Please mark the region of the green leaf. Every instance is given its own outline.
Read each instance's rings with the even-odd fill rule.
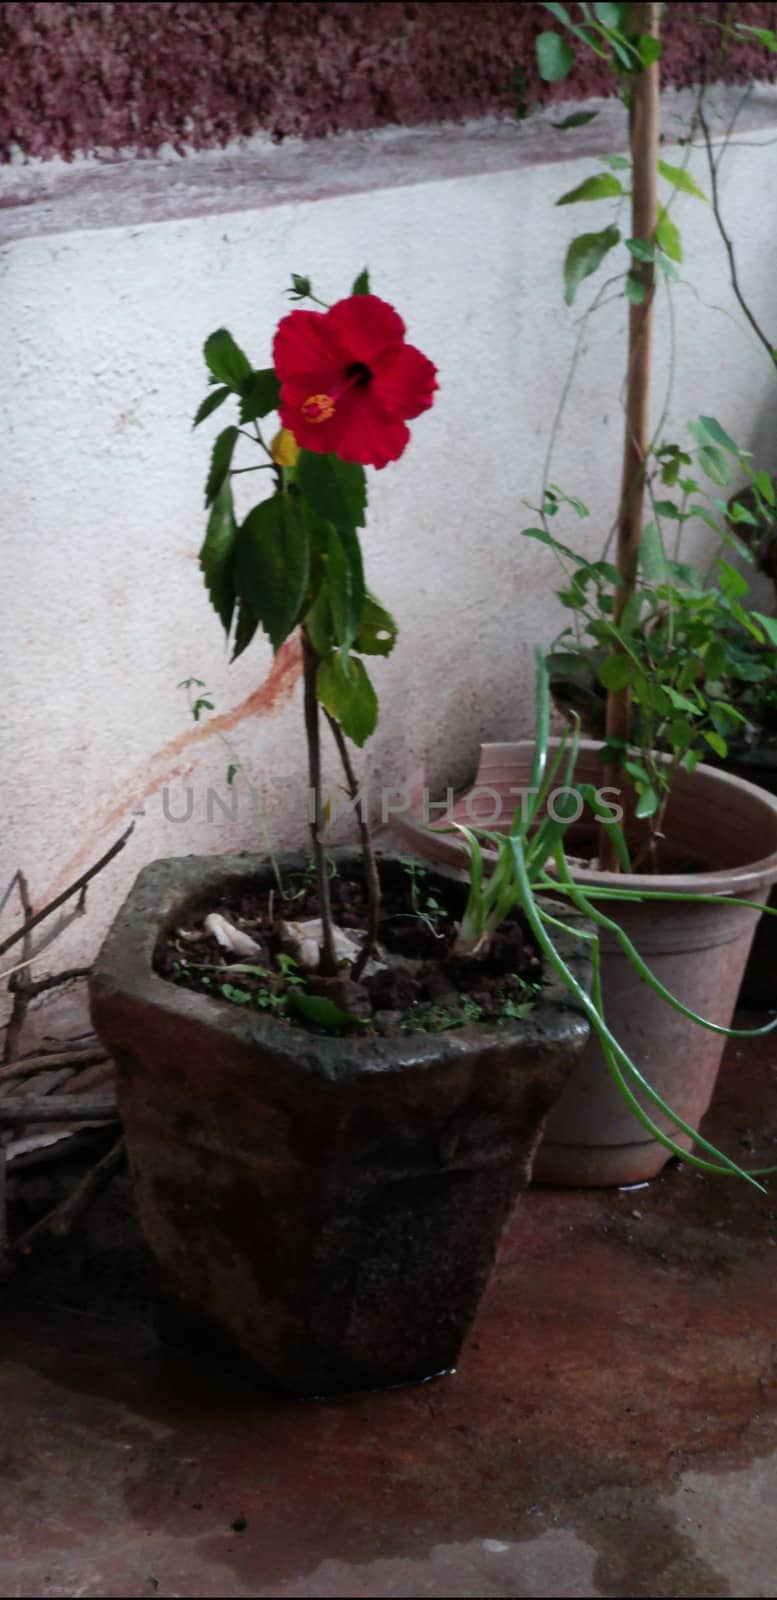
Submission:
[[[664,207],[659,207],[658,221],[655,232],[655,239],[660,248],[673,262],[681,263],[683,256],[679,230]]]
[[[277,493],[272,498],[260,503],[247,516],[239,531],[236,553],[235,570],[236,589],[241,599],[246,600],[270,638],[276,652],[297,623],[304,600],[309,576],[309,539],[303,520],[290,495]]]
[[[305,1020],[330,1032],[338,1031],[343,1028],[357,1026],[363,1028],[369,1025],[367,1019],[360,1018],[342,1009],[326,997],[310,995],[293,988],[287,995],[287,1006]]]
[[[543,0],[542,9],[547,10],[558,21],[568,26],[571,25],[571,19],[567,8],[561,3],[557,3],[557,0]]]
[[[626,277],[624,287],[626,297],[631,304],[635,305],[639,305],[643,303],[646,297],[646,286],[636,274],[630,272]]]
[[[601,231],[580,235],[572,241],[567,252],[564,267],[565,299],[566,305],[571,305],[574,301],[576,293],[582,281],[596,271],[609,251],[617,245],[621,236],[618,228],[612,225]]]
[[[727,654],[725,648],[720,640],[713,640],[707,648],[704,654],[704,665],[707,679],[712,682],[716,682],[724,675],[727,665]]]
[[[651,522],[644,526],[639,549],[639,563],[640,569],[647,582],[652,584],[664,582],[667,576],[666,557],[660,532],[655,523]]]
[[[204,345],[204,355],[206,363],[214,378],[221,384],[225,384],[232,390],[239,391],[244,380],[250,376],[252,371],[250,362],[235,342],[228,330],[221,328],[210,335]]]
[[[699,450],[697,460],[703,472],[714,482],[723,486],[727,485],[731,479],[731,469],[724,453],[716,445],[704,445]]]
[[[740,598],[747,594],[749,587],[748,583],[744,576],[726,560],[720,558],[717,563],[720,586],[724,594],[730,597]]]
[[[322,581],[311,606],[304,617],[304,623],[314,648],[319,656],[327,655],[336,643],[329,599],[326,582]]]
[[[619,154],[610,154],[606,155],[602,155],[600,159],[612,170],[628,170],[632,164],[629,159]]]
[[[234,632],[232,662],[238,659],[251,642],[260,624],[259,618],[247,602],[242,599],[238,599],[237,606],[237,619]]]
[[[754,611],[751,616],[760,624],[770,643],[777,646],[777,618],[765,615]]]
[[[365,267],[356,278],[352,287],[351,294],[355,296],[371,294],[369,275],[368,269]]]
[[[770,29],[748,25],[737,21],[734,26],[736,32],[754,37],[761,45],[772,53],[777,52],[777,32]]]
[[[584,125],[595,119],[598,114],[596,111],[580,111],[571,114],[560,122],[550,124],[555,129],[560,130],[564,130]]]
[[[343,462],[331,454],[323,455],[302,449],[300,453],[297,468],[297,483],[312,510],[339,529],[346,528],[354,529],[364,525],[367,494],[364,468],[358,464]]]
[[[226,476],[214,500],[204,541],[199,554],[199,563],[212,604],[228,635],[231,626],[235,601],[235,593],[232,568],[237,535],[230,479]]]
[[[666,162],[659,160],[658,165],[658,172],[675,188],[699,198],[708,203],[708,197],[685,169],[673,166]]]
[[[203,400],[198,409],[193,422],[193,427],[197,426],[203,421],[224,402],[231,392],[230,388],[225,386],[212,390],[208,396]]]
[[[250,993],[240,988],[238,988],[228,983],[224,983],[221,987],[221,993],[223,997],[234,1004],[245,1004],[250,1003],[251,997]]]
[[[347,651],[355,640],[363,608],[365,592],[361,552],[358,537],[353,529],[329,527],[325,584],[337,643]]]
[[[699,442],[704,443],[711,441],[718,444],[738,458],[742,453],[737,445],[723,427],[713,416],[700,416],[699,422],[705,431],[707,437]]]
[[[655,253],[653,245],[640,239],[633,238],[626,240],[626,247],[635,258],[643,262],[653,262]]]
[[[662,45],[660,40],[651,35],[639,35],[637,42],[637,48],[642,66],[646,68],[659,60],[662,54]]]
[[[774,483],[769,473],[764,470],[761,470],[755,474],[754,485],[770,506],[774,506],[777,499]]]
[[[394,647],[399,629],[394,618],[369,591],[366,591],[357,633],[353,647],[362,654],[388,656]]]
[[[608,29],[621,27],[621,5],[616,3],[594,3],[592,9],[599,22]]]
[[[226,776],[226,783],[228,787],[231,787],[238,772],[238,766],[234,763],[230,763],[228,766]]]
[[[703,737],[716,754],[722,758],[726,757],[728,748],[725,739],[718,732],[705,731]]]
[[[353,656],[344,659],[339,651],[333,651],[318,666],[316,689],[318,700],[342,728],[347,737],[360,747],[376,727],[378,707],[377,697],[361,660]]]
[[[659,798],[654,788],[649,784],[639,793],[635,807],[635,817],[640,820],[649,818],[655,814],[659,807]]]
[[[206,506],[213,503],[229,473],[233,453],[239,433],[237,426],[230,426],[222,431],[216,438],[213,448],[209,472],[206,484],[205,497]]]
[[[684,520],[684,515],[676,504],[669,500],[657,500],[654,504],[653,508],[656,515],[678,521]]]
[[[275,372],[272,368],[252,372],[241,387],[240,417],[241,423],[246,424],[264,417],[277,409],[280,396],[280,384]]]
[[[622,195],[624,191],[619,180],[611,173],[601,173],[589,177],[574,189],[568,192],[555,202],[557,206],[567,205],[581,201],[592,201]]]
[[[536,41],[536,57],[540,76],[545,82],[552,83],[559,81],[567,76],[574,62],[575,57],[573,48],[563,37],[551,31],[540,34]]]
[[[634,673],[634,665],[630,657],[624,654],[618,654],[608,657],[600,666],[598,672],[599,680],[605,688],[611,691],[618,691],[624,688],[632,682]]]

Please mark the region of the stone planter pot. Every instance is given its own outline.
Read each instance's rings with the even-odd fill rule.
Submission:
[[[777,799],[733,775],[700,764],[692,776],[681,772],[675,780],[664,829],[678,869],[687,860],[702,860],[705,870],[622,876],[582,869],[574,873],[581,886],[657,889],[702,895],[733,895],[764,903],[777,876]],[[721,1026],[730,1025],[759,912],[742,908],[647,903],[602,907],[624,929],[659,979],[690,1008]],[[534,1168],[535,1181],[566,1185],[604,1186],[630,1184],[656,1176],[670,1157],[664,1147],[647,1136],[611,1081],[593,1034],[580,1065],[548,1119]],[[688,1124],[697,1128],[711,1101],[725,1039],[680,1016],[641,981],[612,935],[602,937],[603,991],[607,1023],[649,1082]],[[474,815],[493,816],[497,796],[501,799],[501,818],[484,825],[507,828],[517,801],[514,791],[529,785],[533,743],[483,745],[475,786],[457,800],[453,815],[471,825]],[[420,856],[455,864],[463,859],[456,834],[424,829],[416,815],[406,813],[392,818],[394,833]],[[595,784],[602,781],[597,741],[581,740],[576,777]],[[593,853],[595,828],[583,820],[570,836],[570,850]],[[661,1129],[674,1133],[672,1123],[657,1115]]]
[[[589,1027],[552,978],[529,1019],[398,1038],[329,1038],[168,983],[152,970],[159,936],[225,892],[269,876],[255,857],[227,856],[160,860],[142,871],[98,955],[89,986],[94,1027],[117,1062],[119,1099],[142,1226],[157,1267],[165,1313],[225,1340],[286,1392],[309,1395],[396,1384],[452,1369],[492,1267],[504,1224],[519,1191],[526,1186],[546,1115],[580,1057]],[[569,938],[565,954],[586,979],[583,943]],[[437,888],[464,897],[459,874],[442,873]],[[301,867],[302,857],[283,863],[284,871]]]
[[[777,1006],[777,916],[763,916],[757,926],[737,1001],[740,1006],[756,1009],[768,1009]],[[764,789],[773,796],[777,795],[777,753],[773,748],[756,748],[746,753],[735,754],[722,765],[722,769]],[[773,889],[767,903],[777,912],[777,890]]]

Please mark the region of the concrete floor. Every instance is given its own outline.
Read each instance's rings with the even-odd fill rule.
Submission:
[[[323,1403],[283,1403],[260,1396],[244,1382],[159,1347],[154,1336],[145,1262],[123,1182],[96,1206],[86,1234],[33,1265],[3,1295],[0,1341],[0,1594],[7,1596],[777,1596],[777,1198],[671,1167],[658,1182],[634,1192],[532,1191],[515,1212],[498,1268],[455,1376],[414,1388]],[[755,1047],[732,1044],[709,1126],[739,1157],[777,1160],[777,1042]]]

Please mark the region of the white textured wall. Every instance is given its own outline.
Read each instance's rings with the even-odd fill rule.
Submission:
[[[415,342],[440,366],[436,407],[413,425],[413,442],[400,463],[370,477],[371,512],[364,544],[369,582],[399,617],[401,639],[392,658],[374,663],[382,721],[363,758],[377,782],[394,783],[425,759],[436,783],[462,781],[482,739],[526,734],[531,728],[530,650],[558,626],[552,562],[538,546],[519,540],[523,497],[537,494],[548,433],[576,334],[575,317],[562,306],[561,264],[570,232],[610,221],[607,204],[555,211],[552,200],[591,170],[591,151],[624,147],[616,107],[588,129],[559,135],[540,117],[527,130],[495,127],[347,138],[317,147],[257,147],[216,157],[9,170],[1,268],[4,559],[2,829],[0,895],[16,865],[25,865],[38,905],[108,845],[133,813],[139,817],[132,843],[91,896],[91,916],[66,937],[61,954],[89,953],[139,866],[159,854],[251,847],[258,835],[247,804],[235,824],[204,820],[207,785],[223,789],[228,756],[208,722],[195,731],[177,681],[192,673],[205,680],[238,748],[270,796],[269,777],[296,779],[304,770],[300,683],[293,646],[275,666],[263,642],[231,668],[195,562],[203,532],[202,489],[210,442],[226,411],[192,434],[190,419],[205,389],[200,351],[205,334],[225,322],[257,365],[265,364],[291,270],[310,273],[325,298],[338,298],[367,261],[376,291],[397,305]],[[681,326],[672,417],[711,412],[774,467],[775,382],[757,349],[715,306],[731,307],[722,252],[706,207],[685,197],[678,207],[694,290],[678,289]],[[591,327],[559,445],[555,476],[594,508],[586,540],[595,549],[617,499],[625,313],[619,299]],[[725,159],[722,192],[748,294],[777,334],[774,258],[777,167],[763,140],[774,130],[773,99],[761,96],[758,125]],[[302,788],[274,801],[271,829],[279,848],[303,839]],[[194,817],[185,826],[163,818],[163,785],[178,812],[188,783],[195,789]],[[659,338],[659,380],[666,367],[665,334]]]

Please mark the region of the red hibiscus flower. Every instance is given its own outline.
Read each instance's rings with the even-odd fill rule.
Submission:
[[[395,309],[378,297],[369,294],[351,296],[336,303],[325,313],[297,309],[282,319],[276,333],[273,348],[274,367],[281,386],[279,413],[283,426],[293,432],[299,446],[316,453],[334,453],[343,460],[381,468],[401,455],[411,436],[404,419],[413,418],[432,405],[437,382],[435,366],[416,348],[404,342],[405,326]]]

